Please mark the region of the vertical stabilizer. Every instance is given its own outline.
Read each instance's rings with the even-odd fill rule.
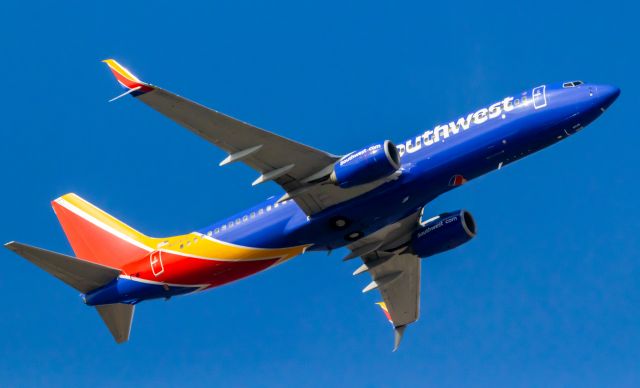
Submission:
[[[118,343],[122,343],[128,341],[130,333],[135,306],[128,304],[117,303],[113,304],[95,306],[102,319],[110,331],[114,339]]]
[[[77,257],[99,264],[115,268],[122,268],[125,264],[142,257],[152,251],[158,241],[143,234],[132,228],[76,195],[71,193],[62,196],[52,202],[52,206]]]

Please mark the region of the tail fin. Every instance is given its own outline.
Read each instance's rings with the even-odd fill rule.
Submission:
[[[9,242],[5,246],[68,285],[85,294],[108,284],[119,276],[124,265],[141,257],[153,250],[151,246],[157,245],[158,240],[146,236],[111,216],[74,194],[67,194],[51,202],[52,206],[75,253],[77,258],[16,242]],[[133,305],[117,303],[97,306],[95,307],[117,343],[126,342],[129,338],[134,309]]]
[[[70,193],[62,196],[52,202],[52,206],[77,257],[101,265],[120,269],[127,263],[139,258],[152,251],[157,244],[156,239],[144,235],[74,194]]]

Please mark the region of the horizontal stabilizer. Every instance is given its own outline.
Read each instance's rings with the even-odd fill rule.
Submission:
[[[96,306],[96,308],[102,319],[110,331],[114,339],[117,343],[121,343],[125,342],[129,339],[135,306],[129,304],[117,303],[115,304],[111,304]]]
[[[77,258],[20,243],[16,242],[9,242],[4,246],[16,253],[37,266],[80,292],[85,293],[100,287],[110,282],[114,279],[118,277],[121,271],[117,269],[97,264]]]

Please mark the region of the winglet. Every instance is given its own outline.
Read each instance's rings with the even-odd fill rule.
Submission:
[[[407,325],[402,325],[404,326],[399,326],[394,328],[394,347],[393,352],[397,351],[402,340],[406,326]]]
[[[127,69],[121,65],[114,59],[107,59],[102,61],[108,65],[117,80],[124,88],[128,90],[125,94],[116,97],[116,99],[130,93],[136,96],[153,90],[153,87],[143,82],[134,75]]]
[[[381,308],[389,321],[394,327],[394,345],[393,352],[397,351],[402,340],[407,325],[395,326],[391,318],[391,316],[388,310],[385,302],[377,302],[376,304]]]

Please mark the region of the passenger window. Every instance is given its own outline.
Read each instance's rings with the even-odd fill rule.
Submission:
[[[269,204],[269,207],[268,205],[266,211],[269,212],[270,212],[272,208]]]
[[[253,212],[250,214],[250,218],[253,218],[251,219],[255,218],[256,214],[257,213]]]
[[[246,215],[244,216],[243,217],[243,222],[246,222],[248,220],[248,216]]]
[[[227,225],[222,225],[221,230],[223,231],[227,229]]]
[[[219,228],[216,228],[214,232],[216,234],[218,234],[220,230]]]
[[[258,215],[262,215],[264,212],[264,210],[263,209],[259,209],[258,214]]]

